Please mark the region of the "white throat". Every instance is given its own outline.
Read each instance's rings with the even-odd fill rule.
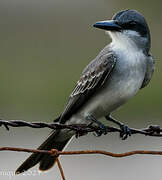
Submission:
[[[134,31],[127,31],[123,32],[109,32],[110,37],[111,35],[112,41],[110,45],[113,51],[117,53],[120,58],[128,63],[129,62],[131,64],[137,64],[143,62],[145,62],[146,57],[144,53],[142,48],[140,48],[139,43],[139,42],[141,39],[140,35]]]
[[[137,32],[129,30],[128,31],[120,32],[114,32],[108,31],[108,33],[110,36],[112,40],[111,45],[113,49],[119,49],[123,50],[134,51],[134,52],[139,50],[139,48],[138,48],[136,43],[135,42],[137,38],[139,38],[140,35]]]

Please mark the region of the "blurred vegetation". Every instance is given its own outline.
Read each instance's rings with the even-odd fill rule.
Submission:
[[[126,121],[131,120],[146,120],[152,122],[152,120],[160,119],[162,115],[162,109],[161,111],[162,101],[161,95],[162,87],[161,78],[162,74],[161,69],[162,64],[161,61],[162,57],[161,44],[162,20],[161,9],[162,1],[148,1],[108,0],[110,1],[102,0],[98,1],[94,0],[81,1],[77,0],[52,0],[34,0],[1,0],[0,3],[0,114],[1,118],[33,120],[51,120],[62,111],[70,93],[71,92],[85,65],[89,63],[97,54],[110,40],[103,32],[93,28],[92,24],[99,20],[110,19],[114,13],[122,9],[135,9],[141,12],[148,21],[152,37],[152,47],[151,51],[155,58],[156,62],[156,70],[152,80],[148,87],[139,92],[137,96],[115,113],[115,116]]]

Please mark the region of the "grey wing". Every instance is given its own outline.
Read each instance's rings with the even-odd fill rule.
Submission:
[[[152,56],[150,55],[149,54],[148,59],[147,64],[148,62],[147,67],[147,68],[145,76],[142,84],[141,89],[148,85],[150,81],[154,71],[155,67],[155,62]]]
[[[72,115],[72,114],[76,113],[79,108],[84,105],[84,103],[88,101],[94,93],[98,89],[103,85],[106,79],[110,76],[114,66],[115,66],[116,60],[116,59],[115,55],[111,52],[111,53],[106,54],[98,57],[91,62],[85,69],[82,74],[79,81],[77,83],[69,98],[69,100],[66,106],[64,111],[61,116],[60,121],[60,123],[65,123]]]

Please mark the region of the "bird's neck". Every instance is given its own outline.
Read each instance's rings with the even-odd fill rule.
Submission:
[[[123,50],[132,52],[136,53],[135,52],[139,51],[139,48],[134,41],[130,38],[119,32],[109,32],[109,34],[112,39],[112,41],[110,45],[111,45],[112,49],[117,50]]]
[[[145,62],[146,58],[147,58],[145,52],[144,54],[143,48],[140,48],[140,46],[137,46],[136,42],[132,39],[122,34],[123,33],[118,34],[112,33],[111,35],[112,41],[110,45],[110,47],[117,55],[121,57],[122,60],[125,60],[131,64],[133,63],[138,64],[137,62]]]

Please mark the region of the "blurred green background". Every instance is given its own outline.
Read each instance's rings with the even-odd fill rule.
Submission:
[[[73,88],[83,69],[99,52],[110,40],[103,31],[95,29],[92,26],[96,21],[101,20],[110,19],[115,12],[124,9],[135,9],[141,12],[145,17],[148,22],[151,31],[152,39],[152,46],[151,50],[156,62],[156,69],[150,84],[140,92],[124,106],[113,114],[114,116],[124,122],[134,127],[141,127],[150,124],[161,124],[162,110],[161,111],[162,101],[161,95],[162,87],[161,78],[162,74],[161,69],[162,65],[161,61],[162,57],[161,44],[162,38],[161,34],[162,30],[162,18],[161,11],[162,1],[158,0],[143,1],[113,0],[88,0],[84,1],[74,0],[0,0],[0,118],[7,119],[21,119],[29,121],[52,121],[55,117],[61,113]],[[112,143],[112,149],[110,147],[106,150],[118,150],[122,147],[127,151],[129,146],[133,149],[144,144],[151,148],[160,147],[160,139],[149,139],[139,136],[124,143],[118,140],[118,137],[100,137],[103,141],[96,139],[92,135],[87,138],[81,138],[80,142],[74,142],[71,147],[87,149],[91,147],[101,149],[108,147],[104,143],[108,141]],[[20,130],[16,129],[12,130],[8,133],[2,130],[1,144],[6,145],[13,145],[31,147],[39,145],[42,139],[38,142],[39,136],[46,136],[48,130],[31,130],[25,128]],[[10,170],[14,170],[18,166],[25,155],[20,157],[19,154],[7,153],[9,158],[6,162],[5,156],[0,155],[4,161],[0,166],[0,172],[4,167],[10,167]],[[126,169],[121,172],[126,172],[121,176],[117,173],[114,177],[113,167],[110,176],[113,179],[117,178],[128,180]],[[92,168],[84,174],[89,174],[89,178],[98,179]],[[138,177],[136,172],[134,176],[131,173],[135,167],[128,171],[132,179],[142,179],[143,176]],[[69,171],[76,167],[76,164],[68,169],[70,179],[76,179],[77,175],[77,171],[73,178]],[[49,177],[57,176],[56,179],[60,179],[58,171],[50,175],[45,174]],[[132,161],[125,161],[125,167],[129,168]],[[103,169],[104,163],[100,162],[99,171]],[[86,166],[95,166],[94,162]],[[94,144],[88,145],[90,140]],[[136,168],[140,168],[137,161]],[[17,179],[23,176],[13,177]],[[148,164],[146,158],[144,163]],[[158,179],[158,172],[155,177]],[[19,161],[14,159],[19,157]],[[107,179],[104,175],[102,179]],[[102,175],[103,171],[98,173]],[[150,174],[147,179],[151,178]],[[30,177],[34,179],[38,177]],[[159,159],[159,164],[162,163]],[[117,168],[115,163],[114,168]],[[83,160],[78,159],[79,162]],[[108,171],[102,170],[106,173]],[[2,178],[9,178],[5,176]]]

